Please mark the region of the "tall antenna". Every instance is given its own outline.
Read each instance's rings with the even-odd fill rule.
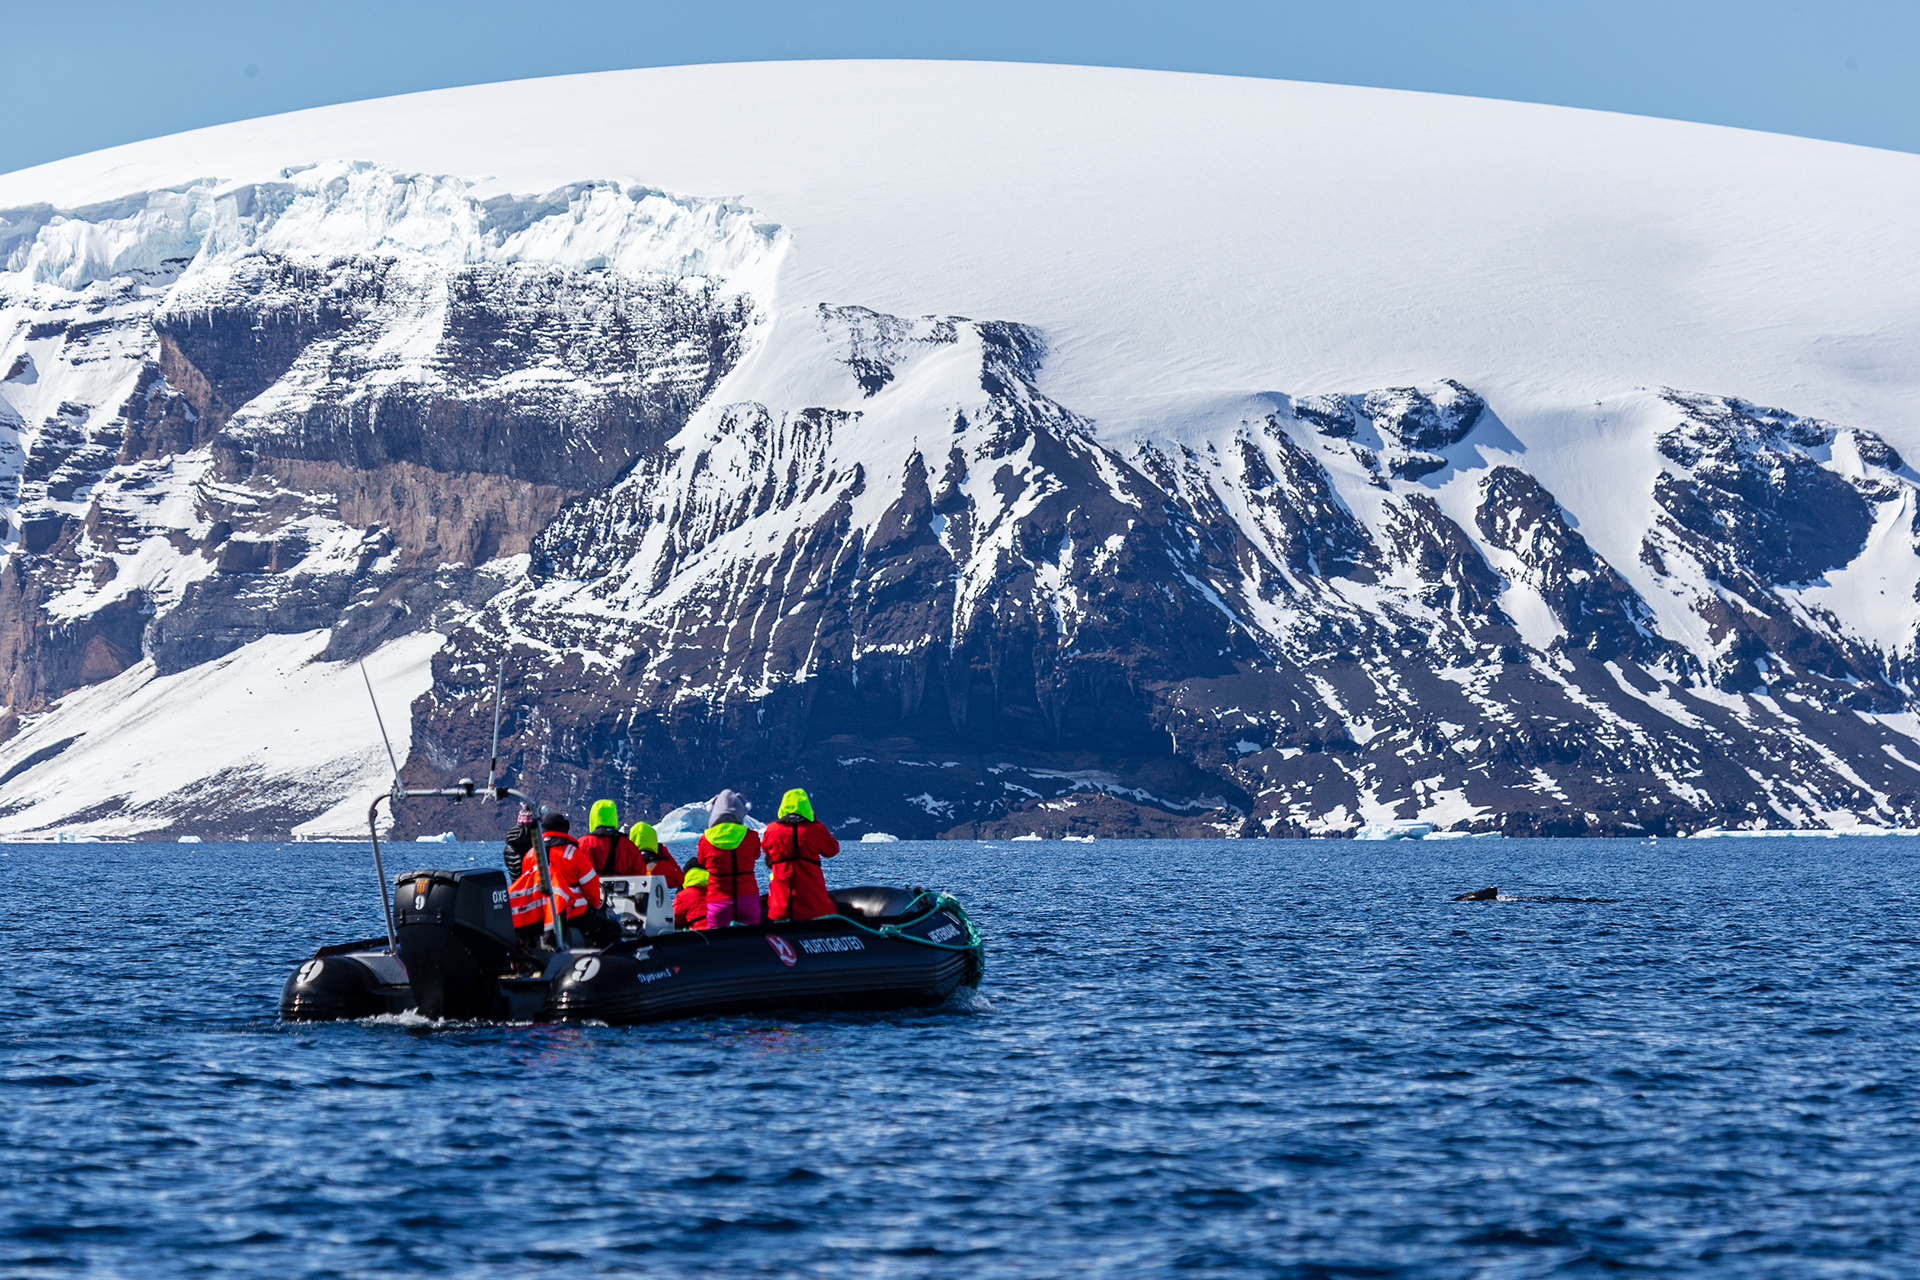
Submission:
[[[399,770],[390,739],[384,726],[384,721],[380,714],[377,699],[374,694],[369,677],[362,658],[358,664],[363,676],[380,730],[393,771],[395,789],[401,786]]]
[[[487,791],[492,792],[498,773],[498,751],[501,717],[502,686],[504,671],[504,655],[496,671],[495,704],[492,745],[487,783]]]

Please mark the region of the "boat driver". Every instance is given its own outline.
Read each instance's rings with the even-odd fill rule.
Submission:
[[[619,924],[604,914],[601,880],[589,857],[568,834],[570,823],[564,814],[550,814],[542,825],[554,902],[560,903],[570,946],[582,941],[588,946],[605,947],[619,941],[623,933]],[[539,873],[536,859],[530,850],[523,863],[522,872],[509,891],[515,907],[513,919],[517,934],[527,926],[544,926],[552,921],[552,904],[539,904]],[[528,930],[538,941],[539,927]]]
[[[506,836],[504,842],[503,858],[510,881],[520,875],[524,867],[525,856],[531,849],[533,840],[537,832],[536,818],[531,808],[523,803],[519,809],[515,825]]]

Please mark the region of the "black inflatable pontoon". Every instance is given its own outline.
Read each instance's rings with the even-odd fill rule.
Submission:
[[[812,921],[645,933],[646,914],[625,915],[626,938],[604,949],[562,945],[549,927],[546,946],[530,951],[519,946],[511,926],[506,877],[500,870],[418,871],[394,878],[389,892],[376,833],[373,850],[391,937],[322,947],[287,980],[279,1004],[283,1018],[305,1021],[351,1019],[416,1010],[427,1018],[628,1023],[699,1014],[793,1010],[876,1010],[939,1006],[960,988],[978,986],[984,967],[979,933],[959,903],[942,892],[872,886],[831,891],[840,914]],[[466,782],[460,788],[393,792],[395,799],[413,795],[522,797],[501,786],[482,793]]]

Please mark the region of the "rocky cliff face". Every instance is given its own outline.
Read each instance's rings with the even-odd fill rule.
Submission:
[[[1044,391],[1048,336],[1013,319],[885,315],[841,299],[771,322],[764,302],[786,235],[738,205],[587,182],[536,197],[477,200],[459,181],[343,164],[233,190],[210,182],[88,210],[0,212],[0,469],[10,528],[0,580],[0,823],[112,722],[67,723],[61,699],[109,681],[134,689],[241,659],[269,637],[315,634],[315,662],[345,661],[432,633],[432,680],[411,708],[409,778],[426,783],[473,773],[486,753],[493,672],[505,669],[511,713],[503,753],[520,782],[571,808],[604,794],[660,809],[732,784],[764,798],[803,784],[842,830],[932,834],[1336,832],[1389,817],[1538,834],[1669,832],[1712,824],[1920,823],[1910,677],[1919,575],[1915,473],[1870,433],[1699,392],[1639,393],[1620,410],[1636,425],[1590,462],[1620,477],[1576,518],[1535,471],[1494,405],[1469,386],[1251,389],[1229,408],[1197,402],[1158,428],[1117,435]],[[285,776],[251,775],[99,814],[130,829],[267,832],[268,814],[308,819],[342,799],[291,792]]]

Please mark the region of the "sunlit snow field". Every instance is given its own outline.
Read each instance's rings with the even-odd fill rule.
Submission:
[[[934,1013],[702,1019],[632,1029],[279,1023],[274,1005],[284,977],[315,944],[372,933],[379,916],[366,849],[348,845],[0,845],[9,984],[0,1067],[9,1176],[0,1186],[0,1274],[11,1276],[538,1274],[913,1276],[1522,1276],[1619,1267],[1738,1276],[1913,1275],[1920,1248],[1916,945],[1920,842],[1901,839],[1797,841],[941,843],[853,846],[829,867],[831,883],[912,882],[954,889],[979,919],[989,950],[980,997]],[[401,846],[391,864],[494,865],[495,846]],[[1505,895],[1616,901],[1450,903],[1453,893],[1497,884]]]

